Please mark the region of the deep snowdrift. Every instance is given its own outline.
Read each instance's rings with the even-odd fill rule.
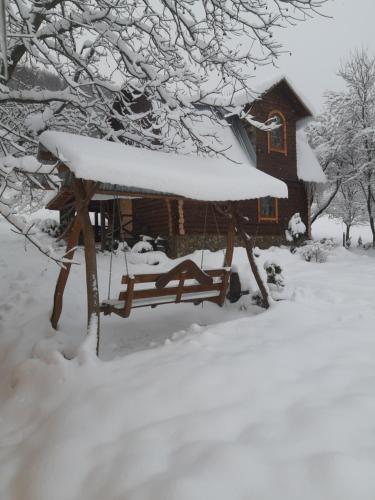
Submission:
[[[85,346],[77,351],[84,328],[84,285],[80,278],[82,268],[76,269],[68,286],[60,332],[52,338],[48,320],[51,286],[58,270],[30,248],[26,254],[16,236],[0,223],[1,240],[0,271],[0,494],[1,500],[257,500],[281,498],[291,500],[373,500],[375,493],[375,367],[374,304],[375,262],[372,252],[360,256],[338,248],[325,264],[306,263],[286,250],[274,249],[260,255],[280,261],[293,299],[276,304],[268,313],[253,307],[241,312],[235,307],[175,305],[137,312],[129,320],[103,319],[102,357],[108,361],[97,361]],[[104,290],[109,264],[100,258],[101,283]],[[154,341],[160,346],[114,359],[127,352],[147,346]],[[244,272],[244,254],[237,250],[235,260]],[[116,273],[123,272],[123,260],[115,259]],[[213,264],[223,256],[216,254],[207,257]],[[56,349],[76,357],[69,362]]]

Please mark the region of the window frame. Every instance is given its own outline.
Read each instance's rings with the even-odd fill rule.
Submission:
[[[287,145],[287,125],[286,120],[284,115],[281,111],[277,110],[272,110],[268,116],[268,120],[275,117],[279,118],[281,122],[282,131],[283,143],[282,147],[277,147],[272,144],[272,132],[267,132],[268,140],[268,153],[273,152],[283,153],[283,154],[287,155],[288,150]]]
[[[270,198],[273,200],[274,204],[274,215],[270,216],[262,215],[261,210],[261,198],[258,198],[258,222],[271,222],[278,223],[279,221],[279,207],[278,198],[274,197],[263,197],[266,198]]]

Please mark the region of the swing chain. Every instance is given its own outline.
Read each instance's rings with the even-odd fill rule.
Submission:
[[[218,222],[216,216],[215,209],[213,205],[211,205],[212,213],[213,211],[213,216],[217,232],[218,237],[218,241],[220,241],[221,234],[219,230]],[[226,252],[224,248],[223,247],[222,251],[225,258]]]
[[[118,213],[119,221],[120,237],[122,241],[122,248],[124,255],[125,264],[126,270],[126,274],[129,275],[129,271],[127,257],[126,246],[125,248],[126,243],[124,235],[122,221],[122,217],[120,207],[120,201],[117,195],[116,196]]]
[[[114,220],[115,210],[115,197],[113,198],[112,217],[112,232],[111,239],[110,260],[109,276],[108,281],[108,300],[110,300],[111,285],[112,275],[113,255],[114,239],[114,226],[115,218]]]
[[[205,216],[204,221],[203,242],[205,243],[206,239],[207,220],[208,210],[208,204],[206,204]],[[201,261],[201,265],[200,266],[203,271],[203,267],[204,253],[205,249],[202,247]]]

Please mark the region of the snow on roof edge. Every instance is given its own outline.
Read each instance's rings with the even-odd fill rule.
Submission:
[[[223,100],[223,94],[217,95],[213,94],[207,95],[204,101],[207,105],[226,107],[241,107],[254,102],[262,97],[266,93],[283,81],[285,81],[309,113],[313,116],[316,114],[316,110],[312,103],[306,97],[296,90],[298,88],[290,78],[283,73],[279,73],[271,78],[265,79],[254,84],[251,88],[251,92],[241,90],[234,94],[228,95],[226,103]]]
[[[322,183],[326,183],[327,179],[317,158],[314,152],[308,143],[305,133],[301,130],[297,130],[296,135],[297,168],[297,175],[300,180],[307,182]]]
[[[203,201],[233,201],[258,198],[268,196],[283,198],[288,197],[288,190],[285,183],[247,164],[239,165],[228,160],[215,158],[203,158],[198,156],[175,154],[138,148],[119,143],[61,132],[49,131],[40,134],[40,142],[67,166],[77,177],[98,182],[123,186],[127,188],[145,190],[160,194],[173,195]]]

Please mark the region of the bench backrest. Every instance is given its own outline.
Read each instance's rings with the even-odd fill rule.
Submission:
[[[176,296],[176,302],[183,300],[183,294],[216,291],[221,292],[224,285],[227,289],[230,271],[231,270],[224,268],[203,271],[209,276],[213,278],[212,283],[203,285],[196,282],[194,273],[186,272],[179,273],[172,282],[163,288],[156,288],[155,284],[165,273],[129,275],[124,275],[121,282],[126,286],[126,290],[120,292],[119,296],[119,300],[123,301],[150,298],[170,296]],[[154,284],[149,288],[136,288],[136,284],[146,284],[144,283]],[[195,280],[190,283],[185,283],[190,280]]]

